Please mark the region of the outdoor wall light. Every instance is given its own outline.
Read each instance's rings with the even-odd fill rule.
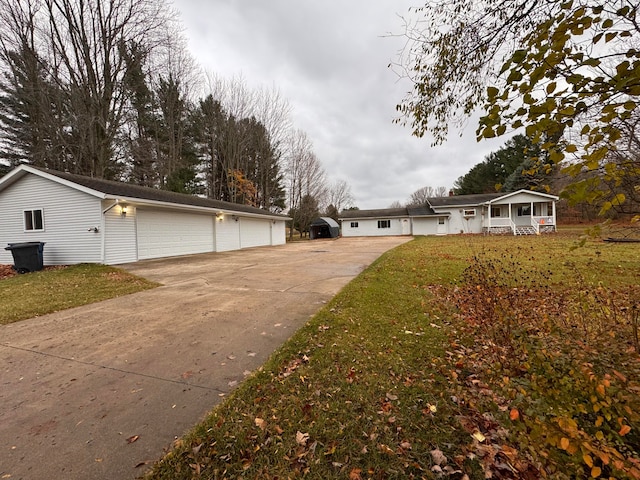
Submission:
[[[224,216],[223,212],[218,212],[216,215],[217,220],[222,221],[224,217]]]
[[[128,206],[126,204],[121,206],[121,211],[120,213],[122,217],[126,217],[128,209]]]
[[[235,222],[238,222],[239,218],[238,216],[234,215],[232,217]]]

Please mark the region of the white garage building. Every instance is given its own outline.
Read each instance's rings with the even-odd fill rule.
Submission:
[[[252,207],[129,184],[98,179],[22,165],[0,179],[0,264],[12,264],[12,253],[2,248],[8,244],[35,241],[44,242],[44,265],[88,263],[121,264],[147,259],[198,253],[227,251],[251,247],[286,244],[285,223],[288,217]]]

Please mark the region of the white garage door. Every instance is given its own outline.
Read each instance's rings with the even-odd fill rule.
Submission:
[[[213,251],[213,216],[205,215],[138,208],[137,213],[137,225],[138,259],[147,259],[189,254],[209,252]]]
[[[241,248],[271,245],[271,220],[261,220],[242,217],[240,220],[240,232]]]

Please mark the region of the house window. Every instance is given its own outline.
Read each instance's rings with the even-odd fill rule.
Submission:
[[[358,228],[358,222],[351,222],[350,225],[351,228]]]
[[[35,210],[24,210],[24,231],[44,231],[43,212],[40,208]]]
[[[389,220],[379,220],[378,223],[378,227],[379,229],[386,228],[390,228],[391,226],[391,221]]]
[[[476,210],[474,209],[465,209],[463,212],[463,216],[466,217],[474,217],[476,214]]]
[[[531,206],[529,205],[522,205],[518,207],[518,216],[522,217],[523,216],[531,216]]]
[[[502,210],[501,207],[492,207],[491,210],[491,217],[501,217]]]

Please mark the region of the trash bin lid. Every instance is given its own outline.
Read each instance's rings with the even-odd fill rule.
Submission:
[[[36,246],[40,246],[45,244],[45,242],[23,242],[21,243],[8,243],[8,246],[4,248],[6,249],[4,250],[10,250],[23,248],[27,248]]]

